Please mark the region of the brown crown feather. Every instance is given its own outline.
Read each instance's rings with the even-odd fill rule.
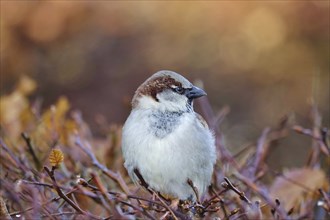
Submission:
[[[174,85],[182,88],[182,84],[171,77],[169,76],[160,76],[162,77],[157,77],[149,80],[141,85],[136,91],[132,101],[132,105],[134,108],[137,104],[137,99],[142,96],[145,95],[145,96],[149,96],[158,101],[156,95],[166,89],[171,89],[171,86]]]

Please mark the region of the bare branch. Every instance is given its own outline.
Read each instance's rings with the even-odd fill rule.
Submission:
[[[288,216],[287,215],[285,211],[282,207],[278,207],[270,197],[268,193],[264,190],[262,189],[246,177],[238,173],[234,173],[235,177],[242,181],[245,184],[255,192],[261,196],[269,205],[279,213],[280,219],[284,219]]]
[[[39,170],[41,168],[41,164],[40,161],[36,155],[30,138],[27,134],[23,132],[21,135],[23,139],[24,139],[26,143],[28,148],[28,152],[32,155],[32,157],[37,169]]]
[[[5,202],[6,201],[4,201],[2,196],[0,196],[0,218],[6,220],[10,220],[12,219],[8,212]]]
[[[53,166],[52,170],[49,170],[48,167],[44,167],[44,169],[47,173],[51,179],[53,183],[54,188],[60,197],[62,198],[72,207],[79,213],[87,216],[92,218],[99,219],[98,217],[91,214],[83,210],[76,204],[63,193],[61,189],[58,185],[56,181],[54,173],[55,169]]]
[[[195,187],[191,179],[188,179],[187,181],[188,185],[192,188],[195,194],[197,203],[200,204],[201,202],[200,203],[199,193],[197,187]]]
[[[222,185],[225,189],[226,188],[233,190],[236,194],[238,194],[240,199],[246,202],[250,205],[252,204],[250,200],[245,196],[245,193],[237,189],[231,182],[227,177],[224,178],[225,182],[226,183],[222,183]]]
[[[85,146],[84,145],[81,140],[79,136],[77,136],[75,142],[77,146],[81,149],[89,156],[92,161],[93,165],[99,168],[105,174],[109,177],[117,182],[121,188],[126,194],[130,194],[130,191],[127,186],[119,172],[114,172],[110,170],[99,162],[95,156],[90,149]]]
[[[260,167],[264,161],[265,158],[268,150],[269,143],[267,140],[267,135],[269,134],[270,130],[270,128],[268,127],[264,129],[261,136],[259,137],[257,145],[257,148],[255,162],[253,168],[252,173],[254,177],[256,176],[258,171],[260,168]]]

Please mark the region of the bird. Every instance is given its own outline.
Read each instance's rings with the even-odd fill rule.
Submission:
[[[122,150],[124,161],[124,166],[133,182],[137,184],[141,183],[141,179],[152,189],[163,195],[184,201],[184,200],[197,201],[206,191],[211,182],[214,167],[216,160],[215,140],[213,131],[211,131],[203,118],[193,110],[193,103],[195,99],[207,95],[204,90],[194,85],[181,75],[175,72],[167,70],[162,70],[155,73],[137,88],[132,100],[132,109],[122,129]]]

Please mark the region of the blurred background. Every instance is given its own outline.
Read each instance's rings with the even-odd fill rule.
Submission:
[[[42,107],[47,108],[63,95],[69,98],[72,109],[80,109],[85,120],[91,125],[93,134],[98,135],[97,120],[104,118],[110,123],[123,124],[130,111],[130,101],[136,89],[145,79],[158,70],[166,69],[176,71],[192,81],[201,80],[207,93],[213,110],[217,112],[225,106],[230,106],[230,112],[221,125],[225,138],[227,147],[234,152],[238,151],[242,146],[256,141],[265,126],[275,126],[284,115],[294,115],[294,122],[306,127],[311,127],[309,116],[312,102],[316,103],[323,118],[323,126],[329,127],[329,18],[329,1],[205,1],[201,2],[125,1],[1,1],[1,96],[10,93],[21,76],[28,76],[37,81],[37,90],[30,96],[31,100],[41,99]],[[286,166],[297,166],[305,163],[311,143],[310,139],[296,135],[282,141],[270,159],[279,165]]]

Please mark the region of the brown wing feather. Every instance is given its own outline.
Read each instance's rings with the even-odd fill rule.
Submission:
[[[208,129],[209,127],[207,123],[202,116],[197,113],[196,114],[197,118],[202,125],[206,128]]]

